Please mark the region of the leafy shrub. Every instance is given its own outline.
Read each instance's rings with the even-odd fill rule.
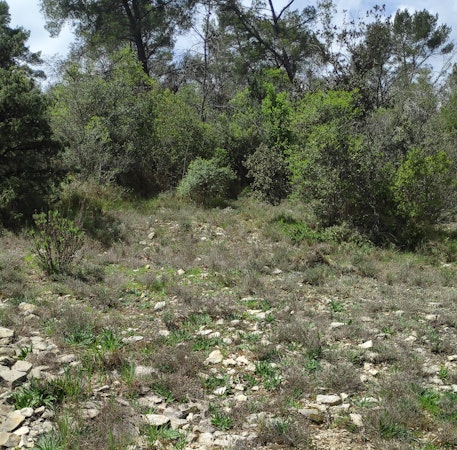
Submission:
[[[77,252],[82,248],[84,240],[84,234],[72,221],[61,216],[57,210],[34,215],[34,219],[36,228],[32,233],[34,238],[34,247],[36,254],[43,269],[49,274],[60,274],[69,272],[73,264]]]
[[[253,178],[252,187],[254,191],[260,198],[273,204],[277,204],[290,193],[290,187],[289,182],[290,172],[287,166],[287,162],[281,149],[277,147],[270,147],[262,143],[253,154],[249,156],[244,164],[248,171],[248,176]]]
[[[453,197],[449,191],[455,183],[452,178],[451,167],[451,162],[444,151],[430,155],[426,155],[419,149],[413,148],[408,153],[404,161],[397,170],[392,186],[393,196],[396,202],[398,214],[403,217],[406,223],[407,238],[419,240],[424,236],[432,224],[436,223],[440,215],[449,205],[449,200]]]
[[[198,204],[206,206],[222,205],[229,195],[230,188],[236,179],[236,175],[232,169],[226,165],[223,157],[217,155],[209,160],[201,158],[196,159],[190,163],[187,173],[178,186],[177,191],[178,195],[191,200]]]

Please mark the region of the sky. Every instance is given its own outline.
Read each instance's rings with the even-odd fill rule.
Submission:
[[[68,53],[73,37],[70,27],[64,28],[58,38],[51,38],[45,27],[44,19],[40,11],[39,0],[6,0],[9,5],[11,18],[11,26],[21,26],[30,32],[29,47],[32,52],[41,51],[43,59],[50,62],[57,58],[64,58]],[[392,14],[397,10],[406,8],[412,11],[425,9],[434,14],[439,13],[439,23],[445,23],[453,28],[452,37],[457,45],[457,0],[448,0],[436,1],[431,4],[430,0],[406,0],[401,1],[395,0],[334,0],[338,11],[347,10],[351,17],[363,16],[366,11],[376,4],[385,4],[388,14]],[[311,3],[315,5],[315,1],[301,0],[295,0],[295,8],[300,9]],[[275,0],[275,4],[281,5],[285,0]]]

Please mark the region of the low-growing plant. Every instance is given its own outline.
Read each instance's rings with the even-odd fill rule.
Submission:
[[[296,449],[312,449],[313,445],[311,439],[311,434],[307,426],[304,422],[300,423],[295,422],[291,417],[281,417],[269,420],[261,424],[260,433],[257,439],[260,444],[263,445],[274,443],[282,445],[291,446]]]
[[[262,378],[265,389],[272,391],[276,389],[281,383],[281,377],[279,369],[277,367],[266,361],[258,361],[255,365],[255,374]]]
[[[230,415],[219,407],[214,404],[210,404],[209,410],[211,417],[211,424],[215,426],[218,430],[225,431],[230,430],[233,426],[233,420]]]
[[[31,343],[30,346],[19,347],[19,354],[17,355],[19,360],[25,360],[27,356],[33,352],[33,346]]]
[[[156,441],[160,442],[162,446],[169,444],[171,444],[173,449],[184,449],[186,445],[186,435],[182,431],[176,430],[167,426],[158,426],[148,425],[145,429],[144,433],[146,436],[150,445],[156,448]]]
[[[78,252],[80,251],[84,243],[84,233],[70,220],[61,216],[59,212],[55,210],[35,215],[34,214],[35,228],[32,232],[34,249],[41,266],[49,275],[56,274],[62,274],[70,272]]]
[[[41,406],[52,407],[59,399],[60,395],[57,394],[49,383],[41,381],[33,377],[28,384],[25,384],[19,388],[13,391],[10,398],[13,404],[16,409],[21,409],[26,407],[37,408]]]
[[[112,329],[108,328],[104,328],[101,332],[97,337],[96,342],[100,349],[105,351],[109,351],[113,352],[119,350],[124,346],[124,342],[121,336],[117,332]]]
[[[65,445],[64,440],[60,434],[56,431],[51,431],[51,432],[40,436],[34,447],[35,450],[65,450]]]

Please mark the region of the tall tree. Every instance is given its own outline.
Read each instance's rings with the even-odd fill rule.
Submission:
[[[309,6],[301,12],[291,9],[294,0],[288,1],[286,5],[281,8],[277,8],[272,1],[253,0],[251,7],[247,7],[239,0],[219,1],[219,19],[226,32],[232,34],[234,43],[245,63],[254,67],[281,68],[287,73],[289,81],[293,82],[301,67],[307,58],[317,53],[320,45],[315,34],[310,26],[316,19],[316,8]]]
[[[35,210],[41,208],[49,197],[53,182],[57,182],[59,173],[55,158],[58,153],[59,148],[52,138],[48,121],[46,99],[37,87],[32,77],[33,70],[26,63],[39,61],[39,55],[31,53],[26,46],[28,32],[20,28],[11,28],[8,6],[5,1],[0,1],[0,224],[13,225],[32,215]]]
[[[58,35],[64,23],[69,22],[74,25],[76,35],[91,49],[101,48],[110,52],[128,44],[134,49],[145,73],[149,75],[152,71],[154,63],[169,58],[174,45],[174,38],[179,32],[190,28],[195,0],[95,0],[90,2],[83,0],[41,0],[42,10],[47,20],[47,26],[52,35]]]
[[[334,79],[337,86],[342,88],[359,89],[366,107],[373,108],[388,106],[398,90],[408,89],[409,85],[430,68],[430,62],[433,57],[440,55],[450,55],[454,47],[450,39],[450,28],[446,25],[438,25],[438,15],[433,15],[425,10],[412,13],[406,10],[398,10],[393,18],[386,16],[384,7],[376,6],[367,13],[367,18],[350,24],[342,29],[327,27],[327,37],[332,36],[329,41],[328,61],[332,63]],[[334,51],[335,47],[342,50],[338,53]]]

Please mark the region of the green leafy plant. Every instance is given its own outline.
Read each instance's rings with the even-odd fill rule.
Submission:
[[[32,343],[30,346],[20,347],[19,348],[19,352],[18,359],[21,360],[25,360],[28,354],[30,354],[33,352],[33,348]]]
[[[172,449],[184,449],[186,444],[186,435],[182,432],[178,430],[173,429],[168,426],[158,426],[148,425],[145,431],[145,434],[147,438],[151,445],[155,447],[156,440],[164,444],[172,444]]]
[[[266,390],[272,391],[278,387],[281,382],[281,378],[280,373],[277,367],[266,361],[260,361],[255,363],[255,374],[260,376],[263,380],[263,383]]]
[[[211,404],[209,410],[211,417],[212,415],[211,423],[218,429],[222,431],[227,431],[233,427],[233,419],[226,412],[221,410],[217,405]]]
[[[34,214],[35,228],[32,232],[34,240],[33,244],[35,252],[43,269],[49,274],[57,274],[68,273],[71,269],[77,255],[84,243],[84,234],[72,221],[61,216],[59,212],[55,210],[35,215]]]
[[[35,450],[64,450],[64,441],[61,435],[56,432],[57,431],[52,431],[52,432],[41,436],[35,445]]]
[[[177,191],[178,195],[184,198],[188,198],[194,202],[201,205],[208,206],[223,204],[228,197],[230,188],[236,178],[236,176],[232,169],[226,165],[223,157],[216,156],[210,159],[197,158],[189,164],[187,173],[178,186]]]
[[[24,385],[12,392],[11,399],[16,409],[21,409],[27,407],[36,408],[40,406],[45,406],[50,407],[58,399],[52,392],[48,390],[46,385],[33,378],[28,385]]]

